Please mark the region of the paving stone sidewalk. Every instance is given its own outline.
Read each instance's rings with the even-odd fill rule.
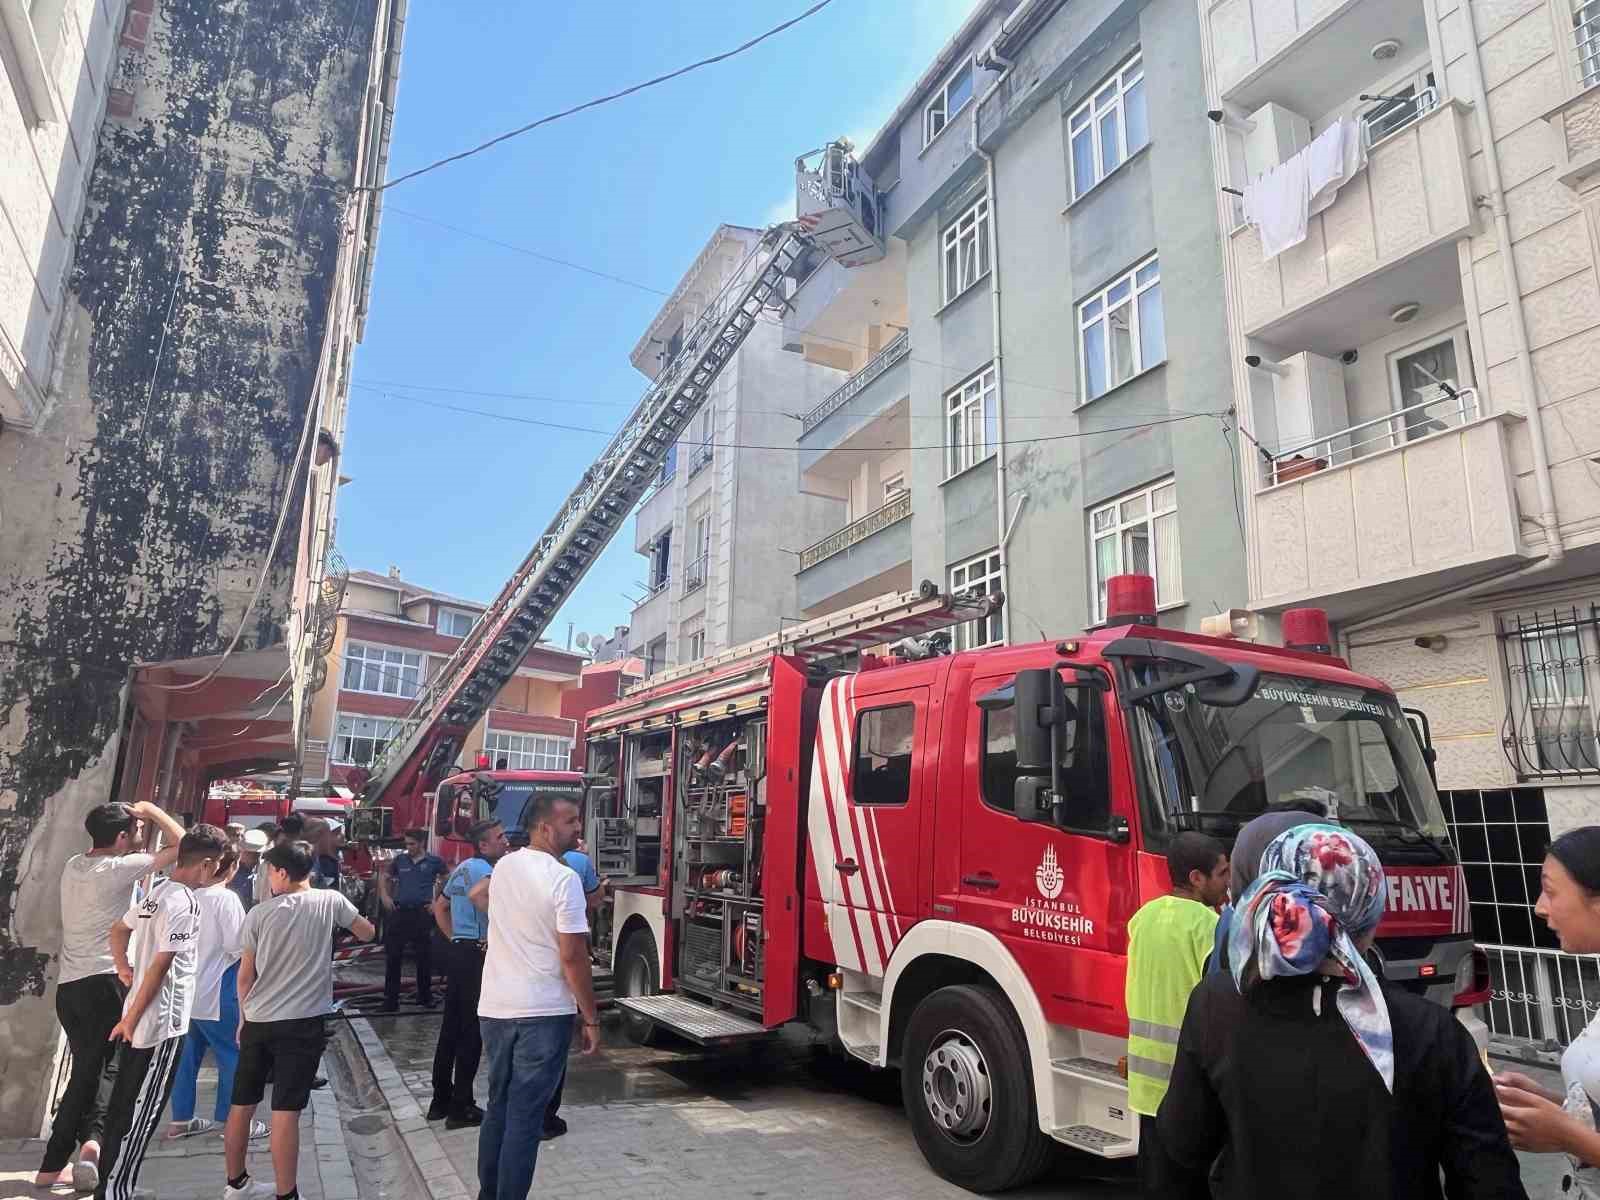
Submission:
[[[356,1180],[344,1136],[339,1103],[331,1085],[312,1093],[312,1105],[302,1114],[298,1188],[303,1200],[358,1200]],[[159,1200],[219,1200],[225,1181],[221,1132],[171,1141],[164,1138],[169,1112],[145,1159],[138,1186],[151,1190]],[[45,1192],[32,1187],[45,1144],[41,1139],[0,1141],[0,1200],[53,1196],[65,1198],[76,1194],[68,1187]],[[268,1180],[274,1177],[266,1138],[251,1142],[247,1163],[253,1177]],[[216,1087],[215,1070],[209,1067],[201,1069],[197,1115],[212,1113]],[[325,1062],[321,1074],[329,1074]]]

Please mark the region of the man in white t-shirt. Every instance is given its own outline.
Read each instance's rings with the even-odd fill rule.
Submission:
[[[588,918],[582,883],[559,856],[576,846],[581,827],[578,805],[570,799],[535,791],[528,820],[530,846],[501,857],[493,874],[472,887],[471,898],[489,913],[488,943],[478,1007],[483,1040],[490,1061],[489,1098],[480,1130],[478,1164],[480,1200],[526,1200],[531,1188],[546,1108],[563,1076],[573,1037],[574,1013],[581,1014],[584,1054],[593,1053],[600,1041],[588,946]]]
[[[107,1103],[115,1082],[116,1049],[108,1036],[121,1017],[126,990],[118,978],[110,949],[110,930],[131,904],[136,880],[154,871],[165,870],[176,858],[184,831],[181,823],[152,804],[109,803],[93,808],[84,820],[93,848],[68,860],[60,884],[62,927],[55,1005],[71,1054],[71,1077],[57,1110],[36,1182],[38,1187],[69,1184],[83,1191],[97,1186]],[[162,832],[168,845],[157,853],[142,853],[151,827]],[[79,1157],[76,1167],[68,1167],[75,1150]]]
[[[227,844],[221,828],[199,823],[182,836],[170,877],[156,884],[111,928],[110,945],[117,975],[130,990],[120,1019],[109,1039],[119,1043],[116,1081],[107,1110],[105,1140],[96,1200],[134,1200],[134,1190],[145,1153],[167,1103],[190,1022],[197,976],[200,906],[192,889],[213,878]],[[131,941],[135,950],[132,964],[127,957]]]

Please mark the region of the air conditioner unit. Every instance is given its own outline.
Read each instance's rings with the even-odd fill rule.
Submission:
[[[1258,440],[1280,453],[1301,448],[1299,458],[1329,466],[1348,459],[1349,439],[1345,432],[1350,424],[1343,369],[1338,360],[1306,352],[1278,361],[1276,371],[1255,373],[1253,392]]]
[[[1311,139],[1311,127],[1308,119],[1276,103],[1268,103],[1249,115],[1249,120],[1254,127],[1244,137],[1245,164],[1248,177],[1252,180],[1286,160],[1308,145]]]

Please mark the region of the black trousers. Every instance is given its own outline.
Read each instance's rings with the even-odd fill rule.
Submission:
[[[432,1003],[431,940],[435,924],[431,913],[426,907],[416,908],[397,908],[388,914],[385,932],[386,969],[385,992],[385,1005],[398,1006],[404,953],[408,944],[415,949],[418,1003],[424,1005]]]
[[[474,1106],[473,1087],[481,1059],[482,1039],[477,1013],[485,953],[477,941],[453,941],[449,944],[443,1019],[437,1043],[433,1068],[433,1105],[460,1113]]]
[[[117,1077],[107,1112],[105,1139],[100,1162],[100,1182],[94,1200],[132,1200],[144,1157],[158,1128],[174,1084],[185,1036],[170,1037],[152,1048],[142,1049],[120,1042]]]
[[[67,1038],[71,1056],[70,1079],[54,1119],[40,1169],[41,1173],[61,1171],[83,1142],[103,1139],[107,1106],[116,1078],[117,1045],[106,1040],[121,1016],[125,992],[115,974],[100,974],[58,985],[55,1002],[57,1015]]]
[[[1211,1200],[1211,1191],[1206,1173],[1190,1171],[1171,1158],[1165,1151],[1158,1138],[1156,1117],[1141,1114],[1138,1166],[1142,1197],[1146,1200]]]

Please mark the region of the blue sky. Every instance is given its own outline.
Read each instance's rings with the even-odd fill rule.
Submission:
[[[828,9],[736,59],[549,126],[386,193],[371,318],[355,359],[337,543],[352,565],[381,572],[394,563],[414,582],[486,602],[495,595],[607,438],[519,425],[428,407],[403,395],[610,431],[621,421],[645,387],[627,356],[663,298],[540,261],[421,222],[414,213],[670,292],[719,222],[761,225],[793,216],[793,158],[840,134],[869,139],[970,11],[977,0],[834,0]],[[391,178],[544,115],[732,47],[809,7],[807,0],[771,0],[733,7],[694,0],[625,0],[603,5],[502,3],[494,5],[411,5],[390,167]],[[571,620],[580,631],[603,632],[627,622],[647,561],[633,552],[630,520],[546,634],[561,643]],[[472,391],[526,393],[549,401],[470,395]]]

